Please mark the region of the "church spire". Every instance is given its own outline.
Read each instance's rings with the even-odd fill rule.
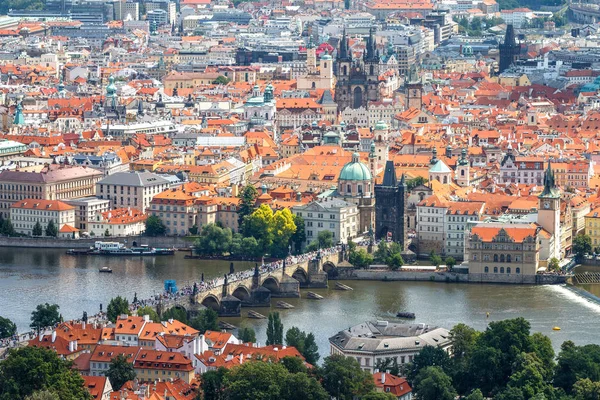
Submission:
[[[348,58],[348,45],[347,40],[345,27],[344,26],[343,34],[340,43],[340,47],[339,51],[338,58],[339,59],[343,60]]]
[[[544,188],[542,192],[538,197],[552,198],[556,198],[560,197],[560,194],[557,187],[556,188],[554,173],[551,167],[551,163],[552,162],[548,161],[548,166],[545,172],[544,177]]]

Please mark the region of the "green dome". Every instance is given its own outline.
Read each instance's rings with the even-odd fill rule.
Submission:
[[[328,54],[327,54],[323,56],[322,55],[321,60],[332,60],[332,57]]]
[[[345,165],[340,172],[339,181],[359,181],[372,180],[372,175],[368,167],[364,164],[359,161],[359,154],[354,152],[351,162]]]
[[[116,87],[114,83],[114,78],[115,77],[111,76],[109,78],[109,83],[106,88],[107,97],[108,96],[112,96],[116,94]]]
[[[388,128],[387,124],[383,121],[378,121],[375,126],[375,130],[384,130],[388,129]]]

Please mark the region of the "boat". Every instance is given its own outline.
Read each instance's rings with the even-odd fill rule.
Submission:
[[[99,269],[99,272],[102,273],[111,273],[113,272],[111,268],[107,267],[103,267]]]
[[[415,313],[409,312],[399,312],[395,315],[399,318],[414,319],[416,318]]]
[[[93,255],[120,256],[147,256],[170,255],[175,255],[175,249],[153,248],[146,245],[135,246],[130,248],[119,242],[104,242],[98,241],[93,245],[95,246],[88,251],[88,254]]]
[[[70,249],[66,251],[67,256],[68,255],[85,255],[89,254],[90,250],[88,249]]]

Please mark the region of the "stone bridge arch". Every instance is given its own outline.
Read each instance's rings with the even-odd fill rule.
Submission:
[[[204,307],[213,309],[215,311],[219,312],[221,307],[221,305],[219,299],[215,296],[211,294],[209,295],[208,295],[202,299],[201,303]]]
[[[265,287],[266,288],[273,293],[278,293],[280,289],[280,283],[278,279],[271,275],[269,275],[263,280],[261,286]]]
[[[247,302],[251,302],[252,297],[251,292],[250,288],[249,290],[245,285],[239,285],[232,291],[232,295],[240,300],[244,303]]]
[[[322,266],[323,271],[327,274],[328,278],[334,278],[336,277],[338,273],[337,266],[331,261],[327,261],[323,263],[323,268]]]
[[[296,279],[300,284],[302,286],[308,285],[309,281],[309,277],[307,272],[303,268],[299,266],[295,270],[292,275],[292,278]]]

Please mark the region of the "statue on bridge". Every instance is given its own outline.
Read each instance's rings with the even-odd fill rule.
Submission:
[[[232,261],[230,264],[230,272],[228,273],[233,274],[235,272],[234,268],[234,264]]]
[[[201,276],[201,282],[204,282],[204,273],[202,273]]]
[[[259,268],[257,263],[255,263],[254,274],[255,277],[258,277],[259,275]]]
[[[198,292],[198,289],[197,284],[198,283],[194,282],[193,289],[193,293],[191,293],[195,296]]]
[[[225,287],[228,283],[228,278],[227,274],[224,274],[224,285]]]

